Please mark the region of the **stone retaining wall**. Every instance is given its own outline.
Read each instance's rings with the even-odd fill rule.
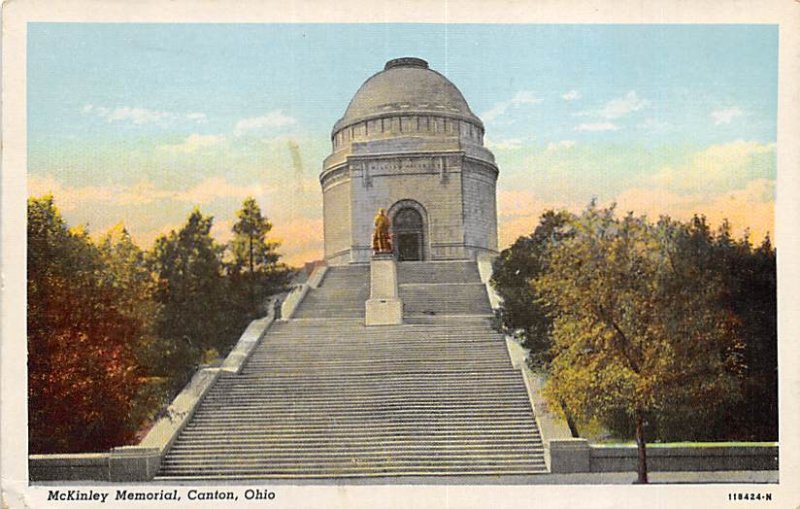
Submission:
[[[77,480],[110,481],[109,457],[110,453],[63,454],[29,455],[29,480],[34,481],[51,481],[55,480],[72,481]]]
[[[779,449],[777,444],[769,445],[734,445],[703,443],[691,446],[650,445],[647,449],[648,471],[689,471],[778,470],[778,459]],[[610,472],[633,471],[637,470],[638,454],[636,446],[590,446],[591,456],[591,472]]]

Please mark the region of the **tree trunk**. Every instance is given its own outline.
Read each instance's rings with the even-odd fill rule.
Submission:
[[[644,419],[642,410],[636,410],[636,430],[635,435],[638,452],[638,467],[637,465],[638,478],[635,484],[647,484],[648,482],[647,462],[646,453],[646,443],[644,429]]]
[[[565,417],[566,421],[571,433],[572,437],[576,438],[580,437],[579,431],[574,419],[571,413],[564,403],[561,400],[560,405]]]

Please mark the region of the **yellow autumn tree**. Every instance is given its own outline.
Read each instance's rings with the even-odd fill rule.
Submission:
[[[703,270],[679,253],[680,240],[688,234],[686,226],[662,217],[656,224],[630,214],[617,219],[613,208],[599,209],[593,204],[569,222],[567,235],[559,242],[551,244],[545,255],[545,268],[532,283],[535,292],[550,311],[553,325],[550,373],[545,391],[552,400],[565,405],[574,416],[602,419],[622,413],[632,420],[639,453],[638,482],[647,483],[646,421],[660,414],[694,408],[698,416],[738,397],[740,384],[742,343],[738,319],[722,303],[723,284],[713,272]]]

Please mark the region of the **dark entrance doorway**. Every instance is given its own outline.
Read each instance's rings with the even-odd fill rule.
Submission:
[[[406,207],[401,209],[395,214],[392,227],[395,244],[399,261],[419,261],[423,260],[424,247],[423,220],[421,214],[413,208]]]

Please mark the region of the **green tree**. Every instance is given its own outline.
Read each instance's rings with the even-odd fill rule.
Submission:
[[[131,417],[142,381],[136,355],[136,348],[146,328],[140,317],[130,311],[128,296],[109,272],[102,256],[83,229],[70,230],[55,206],[52,196],[28,199],[28,239],[27,290],[29,445],[32,453],[96,451],[131,442],[138,424]]]
[[[137,246],[124,226],[117,225],[106,233],[98,242],[98,250],[105,267],[103,276],[121,293],[118,308],[122,314],[140,325],[139,336],[133,344],[141,379],[141,383],[130,418],[132,423],[142,425],[148,423],[172,395],[169,391],[169,380],[186,370],[186,366],[177,365],[169,343],[157,335],[157,323],[164,309],[155,299],[156,281],[146,264],[144,251]]]
[[[228,345],[232,331],[227,313],[227,287],[223,272],[222,257],[224,247],[217,244],[210,234],[213,218],[202,214],[196,207],[189,216],[185,225],[178,231],[173,231],[158,238],[148,258],[157,282],[156,299],[164,308],[157,325],[159,335],[173,343],[175,356],[188,356],[187,363],[192,357],[196,362],[209,349],[224,351]]]
[[[285,265],[280,262],[280,255],[277,250],[280,244],[268,237],[273,225],[263,215],[255,199],[248,197],[237,212],[238,221],[233,227],[234,236],[229,243],[231,259],[228,265],[228,271],[234,291],[240,290],[242,312],[250,318],[264,310],[259,308],[268,296],[284,290],[288,283],[291,273]]]
[[[238,222],[233,227],[234,237],[230,243],[230,248],[233,255],[232,269],[236,272],[240,272],[246,268],[250,274],[275,268],[280,256],[277,252],[280,243],[268,240],[267,236],[272,229],[272,224],[262,214],[260,208],[254,198],[248,197],[243,203],[241,208],[237,213]]]
[[[629,215],[617,220],[612,209],[599,210],[593,205],[570,222],[571,233],[560,242],[551,244],[546,254],[546,268],[533,282],[534,290],[550,311],[553,322],[553,355],[546,391],[550,399],[565,404],[575,415],[607,421],[622,412],[633,424],[639,453],[638,482],[647,482],[645,425],[647,420],[669,412],[693,410],[696,419],[714,411],[738,396],[742,345],[738,320],[722,303],[725,286],[717,275],[703,270],[696,260],[680,256],[678,245],[688,234],[685,227],[666,218],[652,225],[645,218]]]
[[[537,299],[531,283],[544,269],[544,254],[551,243],[560,241],[565,235],[565,228],[571,217],[569,213],[562,211],[547,211],[541,215],[538,225],[532,234],[519,237],[511,247],[503,250],[493,264],[492,284],[502,301],[496,317],[501,332],[516,337],[529,352],[528,363],[534,368],[545,368],[550,361],[551,345],[552,323],[544,303]]]
[[[747,373],[743,390],[745,395],[739,407],[734,407],[729,414],[735,417],[726,421],[740,436],[744,431],[746,440],[778,440],[778,363],[777,340],[777,280],[776,254],[768,235],[755,250],[748,245],[739,249],[738,263],[732,266],[729,273],[737,280],[731,293],[732,307],[742,321],[746,347],[744,357]]]
[[[743,378],[743,397],[715,422],[706,422],[704,428],[717,436],[737,440],[777,440],[777,298],[775,252],[768,235],[757,249],[752,247],[747,234],[736,240],[732,238],[729,224],[725,221],[715,233],[710,230],[704,217],[695,217],[686,227],[686,232],[679,244],[680,256],[699,266],[704,271],[716,274],[725,287],[721,300],[727,309],[739,318],[744,346],[742,357],[745,374]],[[686,435],[685,427],[676,422],[670,424],[679,434]]]

